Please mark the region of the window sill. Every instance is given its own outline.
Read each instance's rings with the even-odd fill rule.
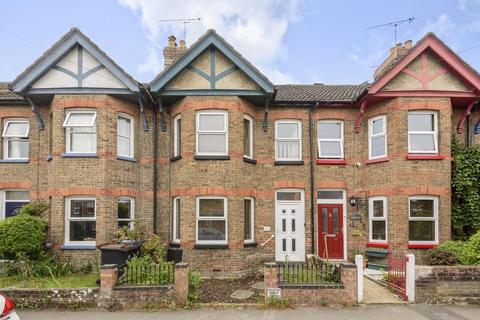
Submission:
[[[117,160],[126,161],[133,162],[137,162],[137,160],[133,158],[122,156],[117,156],[116,160],[117,158]]]
[[[430,249],[434,248],[439,245],[437,244],[411,244],[409,243],[407,247],[410,249]]]
[[[302,160],[298,160],[300,161],[274,161],[274,165],[276,166],[281,165],[304,165],[304,161]]]
[[[194,160],[230,160],[230,156],[226,155],[227,156],[223,156],[207,155],[195,155],[194,158]]]
[[[229,249],[229,245],[227,244],[195,244],[194,247],[194,249],[200,250],[207,249]]]
[[[257,243],[255,242],[247,242],[243,244],[244,248],[255,248],[257,247]]]
[[[366,164],[374,164],[378,163],[389,162],[390,160],[390,158],[388,157],[384,157],[380,158],[372,159],[366,161]]]
[[[66,158],[98,158],[97,154],[83,153],[63,153],[61,156],[61,157]]]
[[[28,163],[29,161],[29,159],[2,159],[1,158],[0,163]]]
[[[96,250],[96,245],[94,244],[65,244],[60,247],[60,250]]]
[[[174,162],[179,160],[182,159],[182,156],[180,155],[176,156],[170,158],[170,162]]]
[[[244,162],[253,164],[257,164],[257,161],[251,158],[245,157],[244,155],[243,160]]]
[[[382,248],[387,248],[389,247],[388,243],[369,242],[367,243],[367,247]]]
[[[347,163],[347,161],[343,159],[317,159],[316,162],[317,165],[346,165]]]
[[[430,155],[426,154],[412,154],[408,153],[406,157],[407,160],[441,160],[445,159],[445,155],[441,154]]]

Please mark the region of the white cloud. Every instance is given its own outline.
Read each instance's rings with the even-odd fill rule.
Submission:
[[[149,46],[147,59],[139,68],[140,72],[153,74],[157,72],[163,58],[161,51],[169,34],[175,34],[178,39],[183,37],[183,24],[178,22],[160,22],[159,19],[193,18],[199,17],[203,20],[193,22],[187,25],[187,45],[205,33],[207,29],[213,28],[243,55],[269,77],[273,83],[287,81],[296,82],[292,76],[284,73],[278,66],[287,59],[286,49],[283,41],[289,25],[298,19],[299,0],[245,0],[241,1],[219,0],[215,1],[207,0],[189,0],[185,1],[157,0],[119,0],[119,3],[141,14],[142,24],[146,30]]]
[[[455,24],[446,13],[438,15],[435,20],[428,20],[424,26],[421,32],[421,37],[428,32],[433,32],[441,38],[445,39],[449,39],[454,38],[454,36],[458,31],[460,27]]]

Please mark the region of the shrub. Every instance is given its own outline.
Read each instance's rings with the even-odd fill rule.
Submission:
[[[7,259],[19,260],[20,259],[36,260],[42,257],[45,251],[45,244],[44,246],[47,225],[45,221],[40,218],[26,214],[19,214],[18,216],[12,217],[0,222],[0,257]]]
[[[166,249],[161,240],[159,236],[157,235],[151,234],[145,241],[142,245],[141,247],[141,251],[142,255],[148,255],[153,263],[160,263],[164,261],[166,256]]]
[[[41,202],[33,202],[31,203],[23,206],[20,211],[20,214],[27,214],[33,216],[42,217],[46,212],[49,208],[48,204]]]
[[[438,249],[434,249],[428,250],[424,260],[427,265],[453,265],[457,264],[458,260],[458,259],[455,253],[442,249],[436,248]]]
[[[464,242],[462,241],[449,240],[440,245],[438,248],[439,249],[446,251],[451,252],[455,254],[457,258],[459,257],[462,251],[464,246]]]
[[[461,263],[465,265],[476,265],[480,264],[480,231],[479,231],[468,240],[464,243],[463,249],[459,257]]]
[[[188,295],[187,297],[188,303],[193,303],[198,299],[198,295],[197,290],[200,285],[201,282],[201,278],[199,273],[195,271],[189,271],[188,276]]]
[[[140,240],[143,238],[143,234],[140,230],[136,229],[130,229],[129,227],[125,226],[115,231],[114,235],[114,239],[119,243],[124,240]]]

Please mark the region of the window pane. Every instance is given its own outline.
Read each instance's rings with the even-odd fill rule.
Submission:
[[[322,157],[340,157],[342,152],[341,147],[341,143],[338,141],[320,141],[320,152]]]
[[[286,232],[287,229],[286,224],[286,220],[284,217],[282,220],[282,232]]]
[[[28,122],[9,122],[6,128],[5,129],[4,136],[8,136],[12,137],[13,136],[26,137],[28,132],[29,124]]]
[[[292,232],[296,232],[296,221],[295,219],[291,219],[291,230]]]
[[[378,137],[373,137],[371,147],[372,145],[372,156],[374,157],[381,156],[386,154],[385,145],[385,136],[382,136]]]
[[[5,138],[8,139],[8,153],[7,158],[28,158],[29,156],[29,141],[28,139],[16,138]]]
[[[18,215],[19,214],[21,209],[24,205],[28,204],[28,201],[15,201],[11,202],[5,202],[5,217],[7,218]]]
[[[71,203],[71,217],[77,218],[84,217],[94,217],[95,215],[95,201],[93,200],[73,200],[72,198]]]
[[[374,200],[373,203],[373,217],[384,217],[383,207],[384,205],[383,200]]]
[[[129,201],[120,201],[122,202],[118,202],[118,219],[131,219],[131,202]]]
[[[70,234],[69,241],[95,241],[96,235],[96,221],[70,221]]]
[[[408,130],[411,131],[434,131],[434,115],[432,114],[419,114],[412,113],[408,114]]]
[[[176,209],[175,215],[176,219],[175,224],[176,229],[175,231],[176,235],[176,239],[180,239],[180,199],[176,199],[176,205],[175,209]]]
[[[337,234],[339,231],[339,213],[338,208],[332,208],[332,214],[333,222],[332,220],[333,228],[333,234]]]
[[[300,145],[300,141],[277,141],[277,148],[276,153],[277,153],[276,157],[280,159],[298,159],[300,158],[299,149]]]
[[[372,221],[372,240],[386,240],[386,225],[385,221]]]
[[[286,252],[286,240],[284,237],[282,240],[282,251],[285,252]]]
[[[301,201],[301,192],[277,192],[277,200],[282,201]]]
[[[131,142],[129,138],[126,138],[121,136],[117,136],[117,154],[121,155],[125,155],[129,156],[132,154],[130,148],[131,150]]]
[[[175,149],[176,153],[175,152],[174,156],[177,156],[181,154],[181,118],[180,118],[176,120],[176,129],[175,127],[176,133],[176,137],[175,135],[176,141],[174,141],[175,145]]]
[[[96,134],[94,133],[78,133],[72,132],[71,134],[70,149],[71,152],[96,152]]]
[[[434,217],[434,200],[411,199],[410,202],[410,217]]]
[[[65,124],[65,126],[83,126],[87,127],[92,125],[92,122],[95,116],[95,113],[71,113],[70,116]]]
[[[250,240],[252,237],[251,226],[252,228],[251,213],[251,206],[252,204],[250,199],[245,199],[244,202],[244,239]]]
[[[223,217],[224,215],[224,199],[200,199],[199,202],[199,216],[204,217]]]
[[[296,123],[278,123],[277,126],[277,138],[299,138],[299,125]]]
[[[198,134],[198,151],[204,153],[226,153],[226,134]]]
[[[341,124],[339,123],[327,123],[319,122],[318,125],[318,138],[321,139],[341,139]]]
[[[117,128],[117,133],[118,135],[130,137],[131,135],[131,120],[127,118],[122,117],[118,117]]]
[[[203,221],[199,220],[198,223],[198,240],[225,240],[226,238],[225,221]]]
[[[118,222],[118,229],[125,227],[130,228],[130,221],[120,220]]]
[[[328,211],[327,213],[327,208],[322,208],[322,232],[326,234],[327,232],[328,234],[328,222],[327,217]]]
[[[435,221],[409,221],[409,241],[435,241]]]
[[[432,134],[410,134],[410,149],[413,151],[435,151],[435,146],[434,135]]]
[[[250,127],[250,120],[246,119],[244,119],[244,154],[250,156],[251,156],[250,151],[251,148],[250,143],[250,134],[251,136]]]
[[[379,134],[384,133],[384,127],[383,129],[384,123],[384,119],[382,118],[375,120],[372,121],[372,134],[375,135]]]
[[[211,114],[200,114],[199,117],[199,130],[206,131],[224,131],[225,129],[225,116],[223,115]]]
[[[341,191],[318,191],[318,199],[343,199],[343,192]]]
[[[293,238],[291,239],[292,243],[291,251],[294,252],[296,251],[296,240],[297,239]]]
[[[29,191],[6,191],[5,194],[5,200],[23,200],[28,201],[29,199]]]

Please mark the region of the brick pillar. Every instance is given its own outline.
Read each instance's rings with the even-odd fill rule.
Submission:
[[[106,297],[110,297],[112,293],[114,287],[117,282],[117,275],[118,269],[116,264],[105,264],[107,265],[102,265],[100,269],[100,291],[101,295]]]
[[[357,292],[357,269],[355,264],[349,263],[341,263],[340,267],[341,273],[341,280],[343,285],[346,292],[350,297],[351,301],[354,303],[356,303],[358,299]]]
[[[174,285],[174,294],[175,302],[180,305],[185,305],[187,301],[188,297],[189,290],[188,286],[189,286],[188,274],[189,272],[188,263],[181,262],[174,265],[174,270],[175,274],[174,276],[175,280]]]
[[[277,264],[274,262],[269,262],[264,264],[264,285],[265,285],[264,289],[265,293],[264,295],[265,297],[265,301],[268,302],[267,291],[268,288],[278,288],[278,271]]]

